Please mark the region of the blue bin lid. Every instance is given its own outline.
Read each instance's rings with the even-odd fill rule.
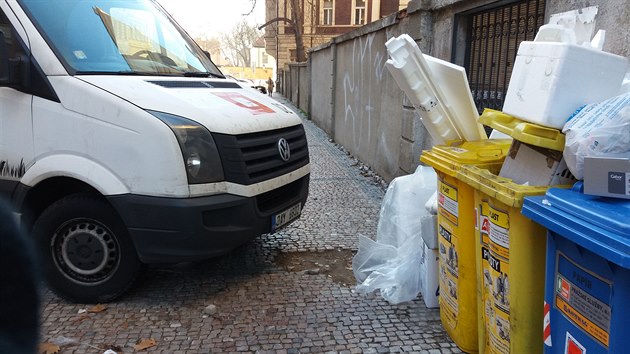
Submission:
[[[630,268],[630,200],[586,195],[579,191],[568,189],[550,188],[545,196],[529,197],[525,198],[522,210],[522,214],[567,239],[588,249],[602,257],[625,268]]]

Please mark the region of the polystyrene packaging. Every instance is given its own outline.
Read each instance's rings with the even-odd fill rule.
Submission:
[[[540,28],[534,41],[524,41],[520,43],[506,95],[503,112],[529,122],[552,128],[561,129],[571,114],[581,106],[602,101],[618,94],[629,63],[627,58],[601,51],[604,36],[601,30],[590,45],[576,45],[575,33],[561,26],[545,25]]]
[[[427,201],[425,204],[425,208],[428,214],[424,215],[421,220],[422,227],[422,231],[421,235],[425,244],[429,248],[427,249],[433,250],[438,248],[437,231],[437,216],[438,210],[437,189],[433,194]]]
[[[566,134],[563,156],[570,171],[579,180],[583,179],[584,173],[584,156],[608,156],[630,152],[630,92],[612,98],[599,103],[587,105],[574,114],[561,130]]]
[[[432,168],[419,166],[414,174],[395,178],[388,187],[382,203],[375,241],[365,236],[360,236],[358,253],[353,257],[353,271],[357,281],[356,290],[361,293],[369,293],[380,289],[381,296],[389,302],[395,304],[415,299],[423,287],[421,268],[424,254],[424,244],[422,238],[422,217],[430,215],[424,206],[436,189],[437,179],[436,173]]]
[[[462,140],[473,141],[487,138],[482,125],[477,122],[478,116],[469,88],[464,69],[451,63],[432,57],[423,54],[413,39],[407,33],[387,40],[386,45],[390,58],[385,64],[399,86],[405,93],[420,114],[423,124],[431,136],[435,144],[441,145],[453,140]]]

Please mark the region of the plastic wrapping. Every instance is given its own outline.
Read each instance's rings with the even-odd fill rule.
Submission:
[[[400,177],[394,179],[387,190],[382,203],[375,241],[363,236],[359,236],[359,249],[353,260],[353,271],[357,281],[356,290],[361,293],[369,293],[379,289],[383,298],[389,302],[395,304],[415,299],[421,290],[422,286],[421,266],[423,261],[424,245],[422,238],[422,220],[432,215],[425,209],[425,204],[436,190],[437,178],[435,171],[429,167],[419,166],[414,174]]]
[[[583,179],[584,173],[583,167],[585,156],[606,156],[630,152],[630,92],[607,100],[600,103],[587,105],[573,115],[565,125],[563,131],[566,135],[565,149],[563,155],[569,169],[578,180]]]

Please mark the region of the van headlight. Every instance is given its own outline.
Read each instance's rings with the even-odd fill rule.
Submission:
[[[213,138],[209,131],[202,125],[192,120],[178,116],[166,113],[154,111],[146,111],[165,123],[174,133],[180,146],[189,184],[197,184],[217,182],[224,180],[223,171],[219,154]]]

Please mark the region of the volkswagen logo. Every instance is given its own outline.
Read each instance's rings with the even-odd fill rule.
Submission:
[[[278,141],[277,145],[279,154],[282,160],[286,162],[290,159],[290,149],[288,141],[284,138],[280,138]]]

